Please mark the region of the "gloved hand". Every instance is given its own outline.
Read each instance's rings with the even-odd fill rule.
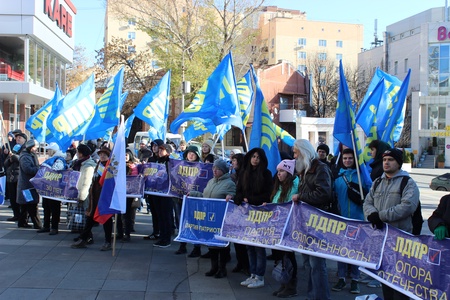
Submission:
[[[384,224],[381,220],[378,212],[373,212],[375,213],[370,214],[367,218],[369,222],[371,222],[373,226],[377,229],[382,229],[384,225]]]
[[[445,225],[441,225],[436,228],[435,227],[434,233],[435,239],[439,240],[443,240],[445,237],[449,235],[447,227]]]

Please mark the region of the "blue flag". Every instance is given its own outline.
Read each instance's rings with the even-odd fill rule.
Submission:
[[[49,101],[31,116],[26,123],[25,128],[31,132],[36,140],[40,142],[52,142],[51,138],[52,136],[51,131],[48,130],[47,125],[47,119],[52,110],[52,107],[57,105],[59,101],[62,97],[62,92],[57,82],[56,81],[56,85],[55,92],[53,98]]]
[[[109,140],[112,138],[112,140],[115,144],[116,135],[117,137],[117,132],[115,133],[113,137],[112,137],[115,127],[118,125],[114,125],[116,126],[113,126],[108,129],[103,137],[103,140]],[[120,111],[123,106],[124,102],[125,102],[128,95],[128,90],[121,95],[121,96],[119,104],[119,109]],[[125,122],[125,135],[127,139],[130,131],[130,128],[127,128],[127,123],[129,119],[128,118]],[[133,120],[131,120],[130,127],[134,119],[134,114],[132,114],[133,118]],[[131,117],[132,116],[128,117],[131,118]]]
[[[289,146],[293,147],[295,140],[295,138],[293,137],[286,131],[280,127],[278,125],[274,124],[276,132],[277,137],[279,137],[283,142]]]
[[[334,127],[333,136],[344,145],[355,151],[358,159],[359,168],[361,172],[361,177],[363,186],[368,189],[372,183],[370,176],[363,158],[363,153],[360,141],[356,133],[356,128],[355,115],[350,94],[344,73],[342,63],[340,60],[340,82]]]
[[[400,89],[403,83],[397,78],[382,71],[377,69],[372,79],[367,92],[356,116],[356,121],[367,135],[372,134],[372,139],[381,139],[386,128],[387,123],[389,116],[392,116],[394,107],[393,105],[396,101],[395,109],[397,110],[401,106],[401,113],[395,121],[393,138],[392,141],[386,140],[382,140],[393,146],[395,141],[397,141],[400,137],[404,122],[404,116],[406,108],[406,103],[403,99],[398,102]],[[407,89],[409,82],[409,74],[403,82],[407,82],[406,89]],[[374,127],[376,130],[376,137],[374,133]]]
[[[126,162],[125,153],[126,145],[124,131],[124,122],[122,121],[119,127],[115,144],[111,155],[109,164],[105,172],[107,172],[104,178],[103,185],[98,204],[98,209],[99,215],[114,214],[122,214],[126,212]]]
[[[276,172],[276,167],[281,160],[280,154],[279,152],[275,126],[269,113],[269,111],[259,84],[257,76],[252,69],[253,78],[255,83],[256,91],[255,90],[256,95],[254,109],[254,116],[253,125],[250,138],[249,149],[257,148],[261,148],[265,151],[268,161],[268,168],[274,176]]]
[[[122,91],[124,68],[122,67],[118,72],[108,83],[105,91],[98,101],[95,108],[95,114],[90,122],[88,131],[84,134],[84,140],[89,140],[99,138],[104,136],[110,128],[118,125],[119,121],[121,106]]]
[[[237,88],[239,101],[240,111],[244,128],[248,121],[250,115],[252,102],[253,102],[253,95],[254,93],[252,85],[252,69],[250,69],[237,84]]]
[[[130,133],[133,122],[135,118],[135,114],[131,114],[127,119],[125,122],[125,138],[128,138]]]
[[[52,133],[55,139],[55,142],[59,145],[61,150],[64,151],[69,147],[74,138],[84,135],[93,116],[95,111],[95,94],[94,75],[92,74],[83,84],[73,90],[60,100],[57,105],[52,106],[52,110],[47,119],[47,127]]]
[[[388,112],[383,119],[386,125],[385,129],[381,137],[381,140],[393,145],[395,141],[396,141],[400,138],[401,130],[403,127],[406,105],[406,98],[407,96],[411,70],[409,69],[408,73],[406,77],[402,83],[400,88],[398,92],[392,100],[392,104],[389,108]],[[401,122],[401,129],[399,129],[399,122]]]
[[[205,123],[195,121],[189,126],[188,126],[183,134],[186,141],[190,141],[194,138],[204,134],[207,133],[215,134],[217,130],[217,128],[215,124],[213,124],[211,120],[207,119]]]
[[[213,73],[209,76],[188,107],[171,123],[170,128],[171,132],[177,132],[182,123],[189,121],[197,121],[205,123],[209,119],[217,126],[223,124],[233,125],[243,130],[243,125],[238,102],[238,97],[231,53],[231,51],[221,62]]]
[[[169,70],[158,83],[158,84],[145,95],[133,111],[136,116],[137,117],[151,126],[162,140],[165,141],[165,136],[167,129],[167,121],[169,109],[170,81],[171,81],[171,71]]]

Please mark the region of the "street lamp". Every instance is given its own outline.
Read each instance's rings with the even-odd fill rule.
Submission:
[[[185,66],[184,62],[185,52],[195,46],[199,44],[200,44],[200,42],[196,42],[196,43],[192,45],[189,47],[183,49],[182,54],[182,85],[181,112],[185,111],[184,110],[185,102],[185,95],[186,93],[190,93],[190,81],[185,81]],[[182,124],[181,127],[181,133],[179,134],[184,134],[185,124]]]

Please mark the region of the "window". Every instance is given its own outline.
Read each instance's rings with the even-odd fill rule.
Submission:
[[[307,57],[307,56],[306,52],[303,51],[299,51],[298,54],[298,58],[301,59],[306,59]]]
[[[135,33],[136,32],[128,32],[128,39],[135,39],[136,38]]]
[[[271,52],[271,57],[273,60],[274,56],[274,52]]]
[[[343,46],[343,41],[338,41],[340,40],[336,41],[336,47],[338,48],[342,48]]]
[[[318,70],[319,70],[320,73],[325,73],[326,71],[326,66],[319,66]]]
[[[319,46],[322,47],[326,47],[327,45],[327,41],[325,40],[319,40]]]
[[[129,54],[134,53],[136,52],[135,47],[136,46],[128,46],[128,52]]]
[[[394,64],[394,75],[397,75],[398,73],[398,61],[395,61]]]
[[[342,60],[343,55],[339,53],[337,54],[336,55],[336,60],[338,61]]]
[[[301,46],[306,46],[306,38],[299,38],[298,41],[298,45]]]
[[[128,19],[128,25],[133,26],[137,25],[136,24],[136,22],[135,18],[132,18]]]
[[[327,54],[325,53],[318,53],[318,59],[321,60],[326,60],[327,58]]]
[[[408,71],[408,61],[407,57],[404,61],[404,72],[407,73]]]
[[[306,65],[298,65],[297,68],[298,71],[301,72],[305,73],[306,71]]]
[[[429,120],[428,125],[428,129],[437,130],[444,130],[445,128],[446,120],[445,116],[446,112],[446,109],[445,105],[428,105],[428,118]]]
[[[275,39],[273,38],[272,37],[271,44],[271,48],[274,48],[275,43]]]

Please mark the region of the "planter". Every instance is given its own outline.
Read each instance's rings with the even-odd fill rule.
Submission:
[[[438,168],[445,168],[445,162],[437,162],[438,166]]]

